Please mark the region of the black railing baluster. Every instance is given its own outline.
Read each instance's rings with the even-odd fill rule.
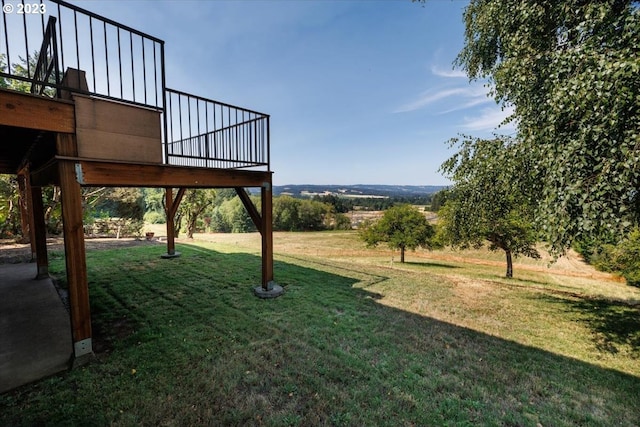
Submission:
[[[159,41],[160,49],[160,61],[162,93],[161,95],[163,104],[163,107],[165,107],[164,103],[166,102],[167,90],[166,91],[165,68],[164,45],[163,41]],[[163,117],[165,145],[167,143],[169,138],[167,134],[167,129],[168,117],[166,111]],[[169,159],[166,155],[165,161],[169,164]],[[155,63],[153,67],[158,67]],[[154,56],[155,54],[155,47],[154,49]]]
[[[26,19],[27,14],[22,13],[22,17],[23,21],[23,26],[25,37],[26,63],[27,72],[27,76],[28,78],[32,78],[33,77],[30,70],[30,54],[28,44],[27,30]],[[21,1],[22,5],[22,6],[24,10],[24,0]],[[8,66],[11,67],[11,65],[9,62]]]
[[[209,146],[209,117],[208,113],[209,109],[207,104],[205,102],[205,155],[206,159],[207,157],[206,166],[208,166],[209,162],[210,153]]]
[[[200,100],[196,99],[196,106],[197,126],[197,134],[201,136],[200,127]],[[198,152],[198,156],[202,158],[202,152],[205,150],[201,150],[201,143],[199,138]]]
[[[111,97],[110,84],[109,64],[108,53],[108,35],[107,31],[106,22],[103,21],[104,38],[105,54],[106,73],[107,79],[107,95]]]
[[[44,20],[45,14],[43,13],[40,14],[41,20],[41,28],[43,35],[45,32],[45,18]],[[43,0],[40,0],[40,5],[44,4],[43,3]]]
[[[90,38],[91,44],[91,61],[92,65],[93,83],[93,91],[97,91],[96,79],[95,64],[95,53],[94,48],[93,31],[92,18],[90,15],[89,18]]]
[[[81,70],[80,63],[79,43],[78,36],[77,15],[77,11],[74,10],[73,14],[74,16],[75,41],[76,50],[76,54],[77,70]],[[81,84],[80,81],[81,77],[80,73],[77,73],[77,84],[76,88],[81,88]]]
[[[145,41],[144,37],[141,38],[142,46],[142,53],[143,61],[142,59],[143,69],[143,78],[144,98],[144,103],[147,104],[147,91],[146,70],[146,66],[145,45]]]
[[[179,119],[179,120],[180,140],[184,140],[183,134],[182,121],[182,113],[181,98],[182,98],[179,94],[178,99]]]
[[[117,34],[118,54],[119,75],[120,81],[120,97],[124,97],[123,91],[123,87],[122,66],[121,48],[120,33],[120,28],[116,27]]]
[[[174,139],[173,138],[173,120],[170,119],[173,117],[172,101],[172,97],[171,95],[168,91],[167,94],[168,98],[169,96],[169,105],[168,110],[170,111],[165,111],[165,124],[168,123],[170,126],[171,131],[170,136],[165,136],[166,142],[165,140],[165,145],[167,148],[167,155],[169,152],[169,141]],[[171,152],[173,152],[173,145],[171,145]],[[165,134],[167,129],[167,128],[166,124],[165,127]],[[168,117],[169,119],[166,118]],[[167,161],[168,163],[168,158]]]
[[[158,104],[158,84],[157,67],[156,50],[156,46],[157,45],[153,44],[153,49],[154,79],[154,85],[155,101],[156,107]]]
[[[7,65],[7,74],[11,74],[11,60],[8,37],[7,28],[8,28],[7,23],[7,15],[9,14],[3,13],[2,16],[3,16],[5,47],[6,51]],[[5,6],[5,1],[3,0],[2,1],[3,11]],[[0,70],[1,73],[4,70]]]
[[[129,35],[130,41],[130,53],[131,61],[132,89],[134,103],[136,101],[135,82],[134,58],[133,43],[133,35],[130,31]]]
[[[217,133],[214,132],[213,135],[214,135],[213,156],[215,158],[217,158],[217,152],[218,154],[217,145]],[[213,108],[213,123],[215,129],[216,123],[216,106],[214,103]]]
[[[63,73],[64,73],[65,69],[64,52],[64,47],[63,40],[64,40],[62,28],[62,15],[61,10],[59,2],[57,6],[58,18],[58,33],[60,40],[60,55],[61,65]]]
[[[58,60],[58,56],[57,37],[55,26],[56,21],[55,17],[50,16],[49,21],[53,20],[51,28],[52,52],[53,66],[55,78],[56,88],[56,97],[61,97],[61,93],[60,86],[61,82],[60,69]]]

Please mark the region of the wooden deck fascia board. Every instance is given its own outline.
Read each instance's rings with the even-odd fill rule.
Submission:
[[[82,186],[133,187],[216,188],[261,187],[271,182],[272,172],[262,171],[252,171],[229,169],[212,169],[165,165],[159,165],[91,160],[57,156],[56,161],[74,163],[77,174],[81,174],[79,181]]]
[[[69,101],[49,98],[7,90],[0,90],[0,125],[4,125],[9,126],[62,133],[75,133],[75,108],[73,103]]]

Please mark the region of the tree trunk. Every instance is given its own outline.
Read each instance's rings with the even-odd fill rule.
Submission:
[[[193,235],[195,231],[197,220],[197,215],[193,214],[187,218],[187,228],[186,233],[187,231],[187,238],[192,239],[193,239]]]
[[[405,248],[406,247],[402,246],[400,248],[400,262],[403,263],[405,262]]]
[[[513,275],[512,254],[510,250],[505,250],[507,265],[506,277],[508,278],[512,278],[514,276]]]

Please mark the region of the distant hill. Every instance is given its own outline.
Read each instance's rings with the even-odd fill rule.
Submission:
[[[273,186],[273,195],[279,195],[286,194],[295,197],[311,197],[315,195],[327,195],[331,194],[345,197],[356,198],[406,197],[415,196],[426,196],[438,192],[448,186],[437,186],[427,185],[423,186],[405,185],[367,185],[363,184],[355,185],[296,185]]]

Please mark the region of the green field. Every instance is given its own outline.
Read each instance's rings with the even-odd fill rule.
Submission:
[[[276,300],[258,300],[250,290],[260,282],[259,236],[255,234],[198,235],[198,240],[179,242],[180,259],[162,260],[163,246],[151,245],[87,252],[96,357],[89,365],[0,396],[0,425],[329,425],[333,426],[472,425],[547,426],[578,425],[640,425],[640,290],[582,264],[575,255],[549,266],[549,261],[516,260],[513,280],[504,279],[503,256],[481,250],[464,252],[408,252],[406,264],[398,264],[398,255],[384,249],[367,250],[352,231],[315,233],[275,233],[275,279],[287,292]],[[62,255],[54,252],[51,268],[58,277],[64,276]]]

